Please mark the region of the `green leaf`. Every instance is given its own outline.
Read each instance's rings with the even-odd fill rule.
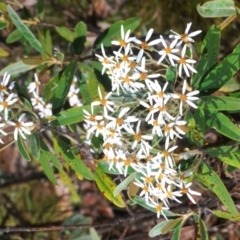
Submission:
[[[52,102],[53,113],[56,114],[56,112],[60,112],[59,111],[65,102],[73,79],[74,77],[76,65],[76,61],[72,61],[64,70],[61,76],[58,84],[55,90],[54,89],[54,94]]]
[[[235,124],[231,122],[229,118],[220,112],[215,112],[207,110],[205,110],[206,120],[206,125],[210,127],[215,128],[218,132],[227,137],[234,140],[239,141],[240,139],[240,130]]]
[[[174,85],[176,78],[177,74],[176,73],[177,71],[175,70],[177,70],[175,66],[172,66],[168,67],[168,68],[166,72],[166,79],[169,83],[168,88],[170,85],[171,90],[174,86]]]
[[[240,220],[240,212],[238,215],[234,215],[230,213],[222,211],[223,210],[214,210],[213,213],[215,215],[218,217],[230,220],[230,221],[234,221],[239,222]]]
[[[22,36],[21,32],[17,29],[13,31],[8,35],[8,36],[6,40],[6,43],[9,44],[13,43],[21,39],[22,37]]]
[[[98,92],[98,86],[100,86],[100,84],[98,81],[94,72],[94,69],[90,66],[84,63],[78,63],[78,66],[81,73],[80,92],[85,103],[86,104],[91,104],[91,102],[97,99],[99,99]]]
[[[222,87],[240,68],[240,45],[239,43],[235,49],[234,49],[233,53],[230,54],[220,63],[208,74],[202,83],[199,90],[207,94],[214,92]]]
[[[58,85],[60,77],[60,73],[56,73],[58,74],[55,74],[45,86],[43,92],[43,98],[45,102],[48,102],[54,95],[56,89]]]
[[[204,141],[205,127],[205,117],[204,112],[200,107],[195,111],[193,116],[196,124],[195,123],[194,132],[194,136],[195,144],[198,146],[202,146]]]
[[[29,138],[29,148],[32,155],[34,159],[38,160],[40,155],[40,149],[39,134],[36,132],[32,132]]]
[[[21,33],[24,38],[29,42],[32,47],[40,53],[43,54],[43,49],[40,43],[36,38],[32,32],[30,30],[22,21],[17,14],[12,8],[9,4],[7,7],[7,8],[9,15],[14,24]]]
[[[122,21],[122,20],[115,23],[98,36],[94,43],[94,48],[96,49],[101,47],[101,43],[102,44],[107,47],[107,46],[111,46],[111,41],[114,40],[121,39],[121,25],[125,26],[124,27],[124,31],[125,33],[129,30],[134,31],[139,25],[141,21],[141,18],[137,17],[132,17],[134,18],[130,18],[124,21]]]
[[[99,189],[106,198],[118,207],[123,208],[125,207],[125,204],[120,194],[119,194],[116,196],[114,196],[113,192],[116,187],[116,185],[110,177],[105,173],[98,168],[96,168],[95,171],[95,180],[97,185]]]
[[[31,70],[37,67],[37,65],[30,65],[24,64],[22,60],[19,61],[15,63],[11,64],[10,64],[6,67],[1,70],[0,72],[0,76],[3,76],[6,72],[12,76],[15,76],[21,73],[23,73]]]
[[[70,42],[73,42],[75,35],[76,34],[67,28],[65,27],[55,27],[55,28],[59,35],[65,39]]]
[[[0,30],[4,29],[7,25],[7,23],[3,22],[0,21]]]
[[[180,222],[179,226],[176,227],[173,233],[172,238],[171,240],[180,240],[180,236],[182,227],[182,225]]]
[[[51,124],[54,126],[59,126],[72,124],[82,122],[84,119],[84,114],[83,110],[85,110],[89,112],[90,114],[91,110],[91,106],[87,105],[88,106],[82,106],[68,109],[68,110],[63,111],[59,112],[56,116],[56,118]],[[95,114],[101,109],[99,108],[95,108],[94,111]]]
[[[199,89],[200,84],[212,68],[216,65],[216,61],[219,53],[220,47],[220,35],[221,33],[220,28],[213,25],[208,31],[204,39],[201,49],[201,57],[196,66],[197,73],[193,75],[192,85],[193,85],[195,89]]]
[[[222,111],[233,111],[240,110],[240,99],[238,98],[231,97],[225,96],[202,96],[198,102],[198,107],[201,108],[209,110]]]
[[[45,34],[45,42],[44,49],[46,53],[50,56],[52,56],[53,52],[52,54],[53,47],[52,46],[52,41],[51,34],[49,30],[47,30]]]
[[[76,204],[79,203],[81,203],[81,199],[76,189],[76,188],[71,179],[69,176],[69,173],[68,173],[62,169],[59,172],[60,179],[62,180],[65,185],[67,185],[68,188],[71,194],[71,201]]]
[[[94,68],[94,72],[96,76],[98,81],[100,82],[98,83],[101,83],[106,91],[109,92],[112,90],[112,86],[111,86],[112,84],[110,79],[106,73],[102,74],[102,70],[103,66],[101,62],[97,61],[89,61],[90,65]]]
[[[221,146],[223,147],[209,148],[204,150],[204,152],[211,156],[219,158],[222,161],[227,164],[231,166],[233,166],[237,168],[240,168],[240,160],[239,156],[238,146]]]
[[[82,36],[86,37],[87,31],[87,27],[85,23],[84,22],[80,22],[76,25],[75,30],[75,36],[78,37],[84,37]]]
[[[67,144],[61,139],[59,139],[53,138],[54,146],[56,152],[59,156],[60,157],[64,159],[72,169],[80,175],[81,175],[86,179],[90,180],[94,180],[94,176],[90,170],[85,164],[82,159],[81,159],[74,153],[68,149]]]
[[[62,168],[62,166],[59,161],[56,157],[50,150],[42,139],[40,139],[40,153],[42,156],[43,157],[48,160],[48,161],[52,163],[52,164],[55,168],[60,169]]]
[[[47,158],[46,157],[45,152],[41,151],[40,150],[39,162],[40,162],[44,172],[48,178],[52,183],[56,185],[57,183],[54,173],[54,172],[51,165],[50,164]]]
[[[203,220],[201,219],[200,219],[199,223],[200,227],[199,225],[200,229],[200,239],[208,240],[209,238],[208,239],[208,234],[206,226]]]
[[[223,183],[216,173],[207,163],[203,162],[202,163],[199,169],[199,172],[195,174],[195,177],[204,185],[211,191],[217,195],[219,199],[229,212],[234,215],[238,215],[238,211],[228,191]]]
[[[199,13],[202,17],[208,18],[223,17],[227,17],[237,13],[237,9],[235,7],[234,1],[232,0],[213,0],[215,1],[210,1],[206,2],[202,5],[198,4],[197,7],[197,9]]]
[[[136,173],[137,172],[134,172],[131,174],[120,183],[115,189],[113,193],[114,195],[115,196],[121,192],[123,190],[135,179]]]
[[[25,144],[23,139],[19,136],[17,140],[17,143],[18,149],[20,153],[25,160],[30,161],[31,159],[31,158],[28,152]]]
[[[176,219],[171,219],[167,221],[164,221],[159,223],[155,226],[149,231],[149,235],[150,237],[154,237],[158,236],[162,234],[165,234],[174,229],[175,229],[176,225],[177,225],[182,222],[183,218],[181,217]]]

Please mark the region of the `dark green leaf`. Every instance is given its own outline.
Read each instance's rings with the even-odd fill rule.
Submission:
[[[198,107],[200,107],[204,109],[219,111],[231,111],[240,110],[240,99],[238,98],[223,96],[204,96],[203,98],[202,96],[198,102]]]
[[[56,157],[50,150],[42,139],[40,139],[40,154],[50,162],[51,162],[54,167],[61,170],[62,166],[59,161]]]
[[[199,172],[195,174],[196,178],[204,185],[210,190],[217,195],[219,199],[226,208],[227,210],[228,211],[234,215],[238,215],[238,211],[228,191],[222,181],[218,176],[214,170],[206,163],[204,162],[203,161],[199,169]]]
[[[48,178],[52,183],[56,185],[57,183],[54,173],[54,172],[51,165],[50,165],[49,161],[46,157],[45,152],[41,151],[40,150],[39,162],[40,162],[44,172]]]
[[[25,144],[23,139],[19,136],[17,140],[17,143],[18,149],[20,153],[25,160],[30,161],[31,159],[31,158],[28,152]]]
[[[60,73],[56,73],[58,74],[55,74],[45,86],[43,92],[43,98],[45,102],[47,102],[52,98],[59,83],[60,75]]]
[[[3,22],[0,21],[0,30],[4,29],[7,25],[7,23]]]
[[[220,112],[215,112],[207,110],[205,110],[206,120],[206,124],[210,127],[215,128],[218,132],[231,139],[238,141],[240,140],[240,130],[235,124],[231,122],[229,118]]]
[[[85,164],[82,159],[81,159],[69,149],[68,149],[67,145],[63,140],[59,139],[54,139],[54,142],[55,150],[59,156],[60,157],[64,159],[72,169],[80,175],[89,180],[94,180],[94,176],[91,171]]]
[[[71,108],[67,110],[59,112],[56,116],[56,120],[55,120],[51,123],[53,126],[66,125],[82,122],[84,119],[84,114],[83,110],[85,110],[89,112],[90,114],[91,110],[91,107],[89,106],[81,106],[79,107]],[[98,108],[95,108],[94,111],[96,113],[98,112]]]
[[[52,102],[53,113],[55,114],[60,111],[61,108],[65,102],[73,79],[74,77],[76,65],[76,61],[72,61],[64,70],[61,76],[57,86],[54,91],[54,94]]]
[[[80,80],[81,78],[80,87],[80,92],[85,103],[86,104],[91,104],[91,102],[99,98],[98,93],[98,86],[100,86],[100,84],[98,81],[94,72],[94,69],[90,66],[84,63],[79,63],[78,66],[81,73],[81,75]]]
[[[7,8],[9,15],[14,24],[21,33],[24,38],[29,42],[32,47],[40,53],[43,54],[43,49],[40,43],[36,38],[32,32],[30,30],[22,21],[17,14],[12,8],[9,4],[7,7]]]
[[[196,66],[197,73],[193,75],[193,79],[192,81],[194,88],[199,89],[200,84],[209,72],[216,64],[216,60],[218,56],[220,47],[220,28],[213,25],[209,30],[207,34],[204,39],[201,50],[201,57]]]
[[[38,160],[39,158],[40,153],[40,149],[39,134],[36,132],[32,132],[29,138],[29,148],[32,155],[34,159]]]
[[[234,49],[233,53],[230,54],[220,63],[208,74],[202,83],[199,89],[200,90],[206,94],[209,94],[216,91],[222,87],[227,81],[231,79],[231,78],[240,68],[240,45],[239,43],[235,49]]]
[[[238,146],[221,146],[223,147],[209,148],[204,150],[208,155],[219,158],[222,161],[227,164],[231,166],[233,166],[237,168],[240,168],[240,160],[239,155]]]

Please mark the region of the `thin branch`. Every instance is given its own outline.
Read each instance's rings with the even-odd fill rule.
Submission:
[[[65,225],[57,226],[51,225],[53,226],[39,227],[12,227],[0,228],[0,232],[6,233],[21,232],[42,232],[57,231],[70,230],[79,229],[98,228],[103,228],[108,227],[106,228],[117,226],[124,223],[127,224],[131,224],[129,223],[134,222],[138,219],[147,217],[156,216],[154,215],[156,214],[147,212],[148,213],[139,213],[137,217],[121,218],[117,219],[114,221],[110,223],[96,224],[90,224],[70,225]]]

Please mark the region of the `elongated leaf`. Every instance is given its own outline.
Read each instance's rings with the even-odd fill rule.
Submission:
[[[204,109],[219,111],[233,111],[240,110],[240,99],[238,98],[223,96],[203,96],[205,97],[201,97],[201,98],[198,102],[198,106]]]
[[[238,146],[224,146],[220,147],[207,149],[205,151],[208,155],[219,158],[221,161],[231,166],[238,168],[240,168],[240,162]]]
[[[194,88],[199,89],[200,84],[209,72],[216,64],[216,60],[218,56],[220,47],[220,28],[215,26],[213,26],[208,30],[207,34],[204,39],[201,50],[201,56],[199,61],[198,62],[196,67],[197,73],[193,75],[193,79],[192,83],[194,87]]]
[[[82,106],[68,109],[68,110],[63,111],[59,112],[56,116],[56,121],[55,119],[52,123],[53,126],[65,125],[68,125],[81,122],[84,120],[84,114],[83,110],[85,110],[89,112],[90,114],[91,110],[91,106],[87,105],[88,106]],[[94,110],[94,114],[97,114],[100,110],[100,108],[95,108]]]
[[[139,26],[141,19],[138,17],[132,17],[134,18],[130,18],[124,21],[120,21],[115,23],[109,28],[105,30],[102,34],[100,34],[94,43],[94,47],[95,49],[100,48],[101,44],[102,44],[105,46],[111,46],[111,41],[114,40],[121,39],[121,24],[122,26],[123,24],[125,33],[129,30],[133,31]]]
[[[180,240],[180,236],[182,227],[182,225],[180,222],[179,226],[176,227],[172,236],[172,239],[170,240]]]
[[[50,56],[52,56],[52,52],[53,48],[52,45],[52,41],[51,34],[49,30],[47,30],[45,34],[45,43],[44,48],[46,53]]]
[[[200,107],[195,111],[193,116],[196,124],[193,132],[193,138],[197,146],[201,146],[203,145],[205,130],[205,115],[203,110]]]
[[[30,161],[31,159],[31,158],[28,152],[23,139],[20,137],[18,137],[17,142],[18,149],[20,153],[25,160]]]
[[[74,171],[81,175],[86,179],[90,180],[94,180],[94,176],[91,171],[79,157],[69,149],[64,141],[60,139],[53,138],[54,148],[59,157],[59,158],[63,158]]]
[[[8,36],[6,40],[6,43],[9,44],[13,43],[21,39],[22,37],[22,36],[21,32],[17,29],[13,31],[8,35]]]
[[[177,224],[181,223],[183,219],[182,218],[181,216],[180,218],[174,219],[169,219],[171,220],[161,222],[155,226],[149,231],[149,235],[150,237],[154,237],[158,236],[162,234],[166,234],[167,233],[175,228]]]
[[[123,190],[135,179],[136,173],[137,172],[135,172],[131,174],[118,185],[115,189],[113,193],[114,195],[115,196],[121,192]]]
[[[35,132],[31,133],[31,134],[29,138],[29,148],[32,155],[34,159],[38,160],[40,155],[40,149],[39,134]]]
[[[49,161],[55,168],[60,169],[62,168],[62,166],[59,161],[56,157],[49,149],[45,143],[42,139],[38,139],[40,140],[40,153],[42,156],[43,157]]]
[[[28,65],[23,63],[22,60],[15,63],[11,64],[10,64],[6,67],[1,70],[0,72],[0,76],[3,76],[6,72],[12,76],[15,76],[21,73],[23,73],[31,70],[37,67],[37,65]]]
[[[199,90],[204,91],[204,93],[210,94],[210,93],[214,92],[223,86],[227,81],[231,79],[231,78],[240,68],[240,45],[239,43],[235,49],[234,49],[233,53],[230,54],[219,64],[208,74],[200,86]]]
[[[80,90],[82,97],[86,105],[87,104],[91,104],[91,102],[99,98],[98,93],[98,86],[102,85],[98,82],[98,80],[94,72],[94,69],[90,66],[84,63],[80,63],[79,62],[78,67],[81,73],[81,77]]]
[[[74,40],[75,35],[76,34],[67,28],[65,27],[57,27],[55,28],[59,35],[68,41],[71,42]]]
[[[206,2],[202,5],[198,4],[197,7],[197,9],[199,13],[202,17],[208,18],[221,17],[226,17],[236,14],[237,10],[236,8],[233,0],[216,0],[212,1],[208,1]]]
[[[239,222],[240,220],[240,212],[238,215],[234,215],[230,213],[219,210],[214,210],[213,213],[215,215],[218,217],[230,220],[230,221],[234,221]]]
[[[60,77],[60,76],[59,72],[58,74],[55,74],[45,86],[43,92],[43,98],[45,102],[48,102],[53,96],[58,85]]]
[[[75,73],[76,63],[75,61],[72,61],[65,69],[56,88],[54,92],[54,95],[52,103],[53,111],[55,115],[60,109],[63,105],[66,99]]]
[[[238,211],[228,191],[223,183],[216,173],[207,163],[203,162],[202,163],[198,173],[195,174],[196,178],[210,190],[217,195],[219,199],[229,212],[234,215],[238,215]]]
[[[76,204],[77,203],[81,203],[81,199],[78,193],[77,192],[75,187],[70,177],[69,178],[69,173],[65,172],[62,168],[59,172],[60,179],[62,180],[65,185],[67,185],[68,188],[71,194],[71,201]]]
[[[36,38],[32,32],[30,30],[22,21],[17,14],[12,8],[9,4],[7,7],[7,8],[9,15],[14,24],[21,33],[24,38],[29,42],[32,47],[40,53],[43,54],[43,49],[40,43]]]
[[[208,125],[210,127],[215,128],[218,132],[231,139],[238,141],[240,140],[240,130],[236,125],[231,122],[229,118],[220,112],[216,112],[205,110],[206,120],[206,125]]]
[[[200,239],[208,240],[209,239],[208,236],[207,228],[203,220],[201,218],[199,222],[200,232]]]
[[[47,158],[46,157],[45,152],[41,151],[40,150],[39,162],[40,162],[44,172],[48,178],[53,184],[57,184],[56,178],[55,177],[54,172],[51,165],[50,164]]]
[[[117,194],[115,197],[113,193],[113,192],[116,187],[116,185],[110,177],[105,173],[98,168],[96,168],[95,173],[95,180],[97,185],[99,189],[106,198],[118,207],[123,208],[125,207],[125,204],[120,194]]]

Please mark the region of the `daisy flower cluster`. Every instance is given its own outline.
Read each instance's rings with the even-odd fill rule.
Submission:
[[[95,54],[102,64],[102,73],[107,73],[112,82],[112,91],[105,95],[99,86],[98,91],[100,100],[91,103],[91,112],[84,111],[87,128],[87,141],[94,136],[103,138],[102,151],[104,155],[103,161],[108,163],[109,169],[125,176],[132,172],[137,172],[134,184],[140,188],[139,194],[148,205],[155,208],[158,216],[164,215],[164,210],[169,208],[171,201],[181,202],[181,198],[185,193],[191,201],[195,203],[193,195],[201,195],[192,189],[188,178],[193,172],[183,170],[174,158],[177,150],[176,139],[182,139],[186,133],[185,129],[188,123],[183,118],[189,108],[197,108],[196,102],[199,91],[193,91],[185,78],[191,78],[192,74],[196,72],[194,65],[195,61],[192,57],[192,47],[193,37],[202,31],[189,32],[192,23],[189,23],[183,35],[171,30],[172,34],[167,37],[159,36],[152,40],[153,29],[149,30],[144,40],[140,40],[130,35],[130,31],[121,26],[121,38],[112,42],[115,50],[108,55],[102,44],[101,49],[102,54]],[[166,73],[170,67],[176,70],[176,82],[173,87],[166,79]],[[101,108],[102,112],[98,113]]]
[[[34,123],[31,121],[26,121],[27,117],[25,112],[21,114],[17,120],[14,119],[15,111],[13,115],[13,110],[20,109],[21,102],[16,93],[14,93],[14,82],[10,82],[10,74],[5,73],[1,82],[0,83],[0,143],[3,143],[1,136],[7,136],[9,132],[5,131],[9,126],[13,126],[15,128],[14,133],[14,138],[16,141],[19,135],[24,139],[26,139],[26,135],[30,135],[31,131],[34,127]],[[52,103],[46,103],[40,95],[41,82],[40,82],[36,73],[34,75],[34,81],[29,84],[27,88],[33,108],[38,114],[40,118],[46,118],[52,116]],[[79,88],[77,85],[77,79],[78,78],[74,77],[68,93],[68,100],[71,107],[82,106],[82,103],[79,97]]]
[[[14,127],[14,130],[13,135],[15,140],[17,140],[19,135],[24,139],[26,139],[26,135],[30,135],[31,133],[30,128],[31,130],[34,125],[34,123],[26,120],[26,113],[22,113],[17,120],[14,116],[13,111],[17,106],[20,101],[17,94],[13,92],[14,86],[14,82],[9,83],[10,77],[11,76],[6,73],[5,73],[1,82],[0,83],[0,143],[4,143],[2,139],[3,136],[6,136],[10,134],[8,130],[10,126]]]

